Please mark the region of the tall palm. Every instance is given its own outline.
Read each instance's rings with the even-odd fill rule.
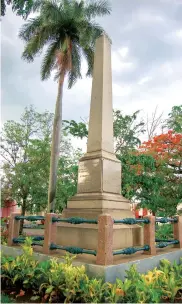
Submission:
[[[50,168],[48,200],[48,210],[54,211],[55,205],[57,172],[61,138],[62,116],[62,107],[63,85],[66,75],[68,78],[68,88],[71,88],[75,83],[77,79],[81,78],[81,63],[82,55],[86,59],[88,67],[87,76],[92,76],[93,63],[95,42],[98,37],[104,33],[103,28],[93,21],[95,17],[110,14],[111,10],[107,0],[103,1],[95,0],[88,3],[84,0],[79,1],[73,0],[37,0],[34,7],[39,13],[37,17],[29,20],[22,27],[18,36],[26,42],[22,58],[29,62],[33,61],[36,55],[39,55],[46,45],[47,49],[43,57],[41,68],[41,79],[45,80],[49,78],[53,70],[56,69],[55,78],[58,82],[58,88],[53,129]]]

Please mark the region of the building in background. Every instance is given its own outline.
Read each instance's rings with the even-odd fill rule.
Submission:
[[[4,204],[2,205],[4,205],[1,209],[1,210],[0,214],[1,218],[5,218],[10,216],[10,215],[15,212],[18,213],[22,212],[19,210],[22,208],[18,207],[18,206],[16,201],[10,198],[7,198],[4,202]]]
[[[151,213],[148,209],[144,208],[141,208],[137,209],[137,203],[133,203],[135,204],[132,204],[132,210],[135,216],[135,218],[141,218],[145,216],[151,215]]]

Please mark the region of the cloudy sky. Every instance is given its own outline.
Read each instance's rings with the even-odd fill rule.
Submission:
[[[122,109],[124,113],[129,114],[139,109],[146,113],[152,113],[158,104],[159,112],[163,110],[166,115],[174,105],[178,105],[182,103],[182,0],[112,0],[112,15],[99,19],[100,24],[104,27],[112,40],[112,62],[113,84],[113,102],[114,108]],[[37,110],[42,111],[46,109],[53,112],[54,108],[57,91],[57,84],[51,80],[44,82],[40,82],[40,66],[41,58],[37,58],[32,65],[22,61],[21,56],[23,49],[23,44],[17,36],[19,28],[23,23],[22,19],[14,15],[9,8],[6,15],[2,20],[2,122],[10,119],[14,119],[18,120],[25,106],[32,104],[36,106]],[[63,119],[74,119],[78,121],[82,118],[88,118],[91,89],[91,79],[82,78],[70,91],[65,86],[63,105]]]

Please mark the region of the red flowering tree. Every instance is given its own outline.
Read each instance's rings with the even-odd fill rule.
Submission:
[[[155,179],[160,179],[162,183],[159,182],[156,186],[151,184],[151,189],[148,189],[148,194],[152,196],[152,201],[149,200],[149,205],[143,201],[143,205],[150,208],[154,213],[158,211],[163,211],[163,212],[171,215],[176,213],[177,206],[182,200],[182,134],[170,130],[166,133],[154,137],[150,140],[144,143],[140,146],[139,151],[140,155],[151,156],[155,161],[155,169],[148,174]],[[137,166],[136,170],[137,174],[144,174],[141,167]]]
[[[157,168],[163,165],[164,165],[173,170],[172,172],[176,174],[181,175],[182,173],[182,134],[169,130],[167,133],[156,136],[153,139],[143,143],[143,144],[139,149],[140,153],[147,154],[153,156],[156,161]]]

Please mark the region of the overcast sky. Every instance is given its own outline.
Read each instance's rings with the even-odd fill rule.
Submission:
[[[122,109],[124,113],[129,114],[139,109],[145,112],[151,113],[158,104],[159,112],[163,110],[166,115],[174,105],[178,105],[182,103],[182,0],[112,0],[112,15],[99,19],[100,24],[104,27],[112,40],[112,62],[113,84],[113,102],[114,108]],[[51,80],[44,82],[40,82],[40,65],[41,57],[36,59],[34,63],[29,64],[22,61],[21,56],[23,49],[23,44],[17,36],[18,30],[23,23],[22,19],[14,14],[8,8],[6,16],[2,20],[2,122],[11,119],[18,120],[25,106],[32,104],[36,106],[37,110],[42,111],[46,109],[53,112],[57,93],[57,84]],[[91,79],[82,78],[71,90],[64,89],[63,110],[63,119],[74,119],[78,121],[82,118],[88,118],[91,89]]]

